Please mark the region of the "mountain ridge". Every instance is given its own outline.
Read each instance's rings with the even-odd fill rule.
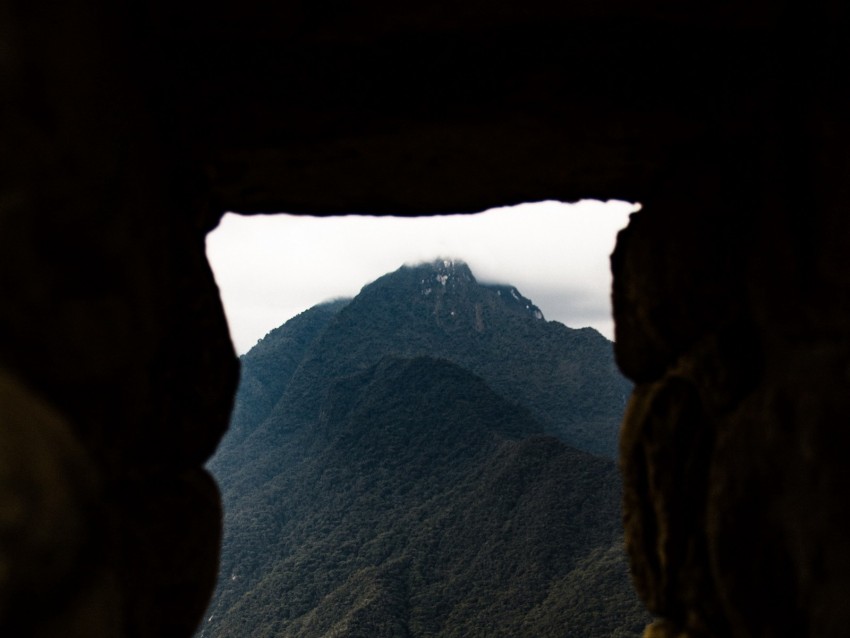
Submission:
[[[581,449],[616,459],[619,421],[632,385],[616,370],[611,343],[593,329],[571,329],[558,322],[547,322],[537,308],[510,285],[479,285],[466,264],[456,260],[445,268],[443,260],[413,267],[404,266],[363,287],[357,297],[337,307],[337,311],[307,348],[301,362],[302,372],[282,397],[287,405],[301,400],[317,402],[323,376],[342,376],[374,364],[384,353],[407,357],[420,355],[435,356],[451,360],[481,376],[505,397],[520,391],[524,404],[532,406],[546,431]],[[517,291],[506,299],[498,293],[504,289]],[[382,316],[380,328],[373,325],[372,316]]]
[[[600,352],[591,333],[550,326],[532,304],[510,286],[480,286],[467,266],[453,263],[416,268],[404,267],[364,287],[353,300],[312,308],[268,335],[242,359],[251,384],[237,402],[239,423],[209,465],[219,481],[226,510],[220,582],[201,634],[206,638],[269,636],[316,638],[323,636],[554,636],[570,614],[583,614],[579,636],[636,636],[647,619],[629,585],[619,522],[619,479],[614,461],[589,451],[579,450],[546,433],[540,410],[518,386],[542,383],[548,391],[563,381],[564,375],[524,375],[524,366],[562,363],[570,350],[590,359]],[[575,609],[584,587],[618,603],[619,612],[602,617],[592,604]],[[509,366],[508,382],[496,390],[492,366]],[[594,366],[576,361],[575,375]],[[253,396],[265,402],[254,410]]]

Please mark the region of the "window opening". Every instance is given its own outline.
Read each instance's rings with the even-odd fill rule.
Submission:
[[[649,621],[628,580],[622,537],[615,437],[630,386],[614,369],[611,339],[609,257],[617,233],[637,206],[623,202],[566,204],[543,202],[466,215],[417,218],[374,217],[226,216],[207,239],[207,253],[219,285],[235,346],[242,359],[242,378],[229,431],[209,466],[219,483],[226,511],[219,584],[197,636],[208,638],[227,635],[540,636],[569,630],[587,636],[638,636]]]

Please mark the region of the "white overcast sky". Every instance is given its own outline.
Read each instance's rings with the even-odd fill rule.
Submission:
[[[268,332],[300,312],[328,299],[355,296],[364,285],[404,264],[446,258],[465,260],[479,281],[511,284],[540,307],[546,319],[559,321],[571,327],[592,326],[610,339],[614,337],[610,303],[611,280],[609,258],[618,231],[627,224],[628,214],[639,207],[620,201],[602,202],[587,200],[572,204],[545,202],[495,209],[477,214],[410,218],[352,216],[330,217],[293,216],[284,214],[243,216],[228,213],[207,237],[207,255],[217,281],[237,353],[243,354]]]

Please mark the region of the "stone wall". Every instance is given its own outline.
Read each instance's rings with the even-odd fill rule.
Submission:
[[[850,276],[843,256],[850,250],[850,221],[839,209],[844,183],[828,184],[825,176],[837,169],[823,160],[837,155],[797,154],[799,147],[777,147],[776,139],[764,138],[756,145],[741,144],[685,162],[665,191],[634,216],[612,255],[617,358],[622,370],[637,382],[621,434],[621,461],[625,482],[625,523],[636,586],[651,612],[661,617],[650,636],[839,636],[847,633],[848,611],[839,601],[848,587],[850,520],[846,499],[850,484],[846,460],[850,437],[843,424],[850,409],[850,359],[848,287]],[[830,129],[807,139],[811,147],[834,147],[838,130]]]
[[[189,636],[203,611],[216,574],[220,510],[217,488],[202,467],[225,428],[238,371],[218,296],[204,253],[205,210],[193,197],[191,174],[177,167],[148,111],[120,35],[124,17],[115,9],[73,2],[38,8],[26,3],[2,4],[0,206],[0,440],[0,633],[4,636]]]
[[[414,5],[384,2],[185,2],[73,0],[52,6],[6,0],[0,3],[0,570],[0,636],[191,636],[213,584],[220,527],[219,495],[202,467],[225,428],[237,372],[217,291],[204,256],[204,236],[224,211],[401,214],[477,211],[494,205],[544,199],[617,198],[643,202],[612,257],[618,362],[638,384],[624,426],[622,447],[627,535],[638,591],[658,620],[649,636],[843,636],[848,582],[847,440],[850,316],[847,215],[848,121],[846,17],[838,4],[751,3],[734,7],[664,3],[440,2]]]

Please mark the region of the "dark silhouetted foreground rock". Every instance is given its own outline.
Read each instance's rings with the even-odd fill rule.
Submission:
[[[36,574],[40,558],[17,549],[30,534],[55,561],[49,578],[1,585],[0,635],[186,637],[210,592],[219,528],[210,517],[165,524],[173,505],[214,513],[214,496],[199,472],[226,426],[236,382],[236,362],[203,250],[204,236],[226,210],[257,212],[408,214],[473,211],[522,201],[620,198],[643,203],[614,260],[618,362],[638,386],[624,448],[630,549],[645,600],[684,635],[845,636],[848,623],[846,424],[850,329],[850,214],[850,105],[847,7],[837,2],[786,3],[550,2],[531,0],[405,3],[370,0],[356,3],[69,0],[49,7],[9,0],[0,3],[0,356],[8,405],[22,406],[26,427],[46,431],[24,441],[14,413],[0,415],[11,459],[39,458],[58,470],[45,480],[37,463],[4,475],[3,494],[30,494],[30,512],[46,511],[38,495],[67,494],[68,537],[60,542],[12,506],[0,547],[3,574]],[[132,561],[141,538],[158,546],[150,553],[163,559],[143,571]],[[186,491],[158,510],[162,486],[178,482]],[[670,508],[684,500],[693,504],[680,516]],[[156,596],[171,583],[167,607]],[[676,467],[693,456],[693,471]]]

